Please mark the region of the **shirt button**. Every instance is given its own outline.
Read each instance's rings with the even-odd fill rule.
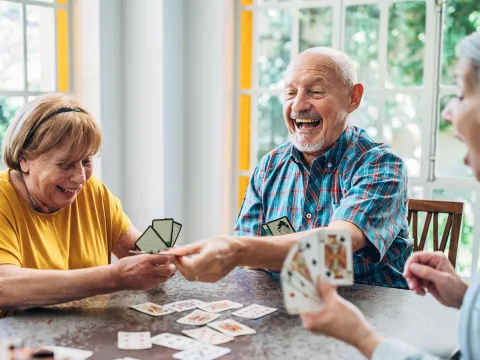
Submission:
[[[330,162],[327,164],[328,168],[331,168],[332,166],[332,164]]]
[[[306,215],[308,219],[309,219],[313,216],[309,213]]]

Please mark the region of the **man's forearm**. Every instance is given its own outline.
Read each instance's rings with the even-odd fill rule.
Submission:
[[[283,262],[290,248],[299,240],[304,237],[326,228],[316,228],[305,231],[280,236],[258,237],[237,237],[235,238],[240,247],[240,254],[238,266],[247,266],[255,268],[263,268],[276,271],[281,270]],[[335,221],[329,224],[328,229],[347,230],[352,234],[352,248],[353,252],[358,251],[366,245],[366,239],[363,233],[359,228],[352,224],[344,221]]]
[[[17,267],[9,269],[0,269],[0,308],[5,310],[23,307],[43,306],[65,302],[100,294],[113,292],[119,290],[112,273],[112,265],[107,265],[92,268],[75,270],[40,270],[19,268]]]

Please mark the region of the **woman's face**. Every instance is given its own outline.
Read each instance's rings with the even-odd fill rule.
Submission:
[[[29,191],[36,201],[42,207],[46,207],[52,212],[72,204],[88,179],[92,176],[93,170],[92,155],[73,163],[67,163],[66,160],[71,154],[68,139],[63,141],[56,147],[34,159],[22,159],[20,162],[22,169],[26,174],[25,176]]]
[[[464,159],[465,164],[469,166],[473,169],[477,179],[480,181],[480,87],[478,75],[478,70],[469,59],[461,59],[458,64],[456,73],[458,88],[458,93],[456,97],[451,100],[445,108],[442,114],[443,119],[453,125],[455,130],[455,137],[466,143],[468,151]]]

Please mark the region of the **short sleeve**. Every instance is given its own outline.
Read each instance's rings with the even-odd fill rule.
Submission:
[[[18,235],[15,229],[14,223],[15,223],[14,213],[9,205],[10,203],[6,195],[3,191],[0,191],[0,264],[9,264],[16,265],[20,267],[22,266],[22,258]]]
[[[113,248],[120,237],[129,230],[131,226],[131,222],[128,216],[124,213],[123,208],[119,199],[108,189],[106,185],[102,183],[102,193],[103,201],[105,205],[107,228],[107,235],[110,242],[111,240],[111,248]]]
[[[374,262],[380,262],[401,230],[407,226],[407,210],[408,198],[406,169],[402,160],[393,153],[388,151],[367,153],[363,162],[358,168],[352,178],[351,186],[341,200],[340,204],[334,212],[331,221],[339,220],[348,221],[361,229],[369,242],[365,248],[356,253],[360,256],[371,257]]]
[[[260,187],[261,182],[264,175],[264,171],[260,169],[260,165],[256,167],[256,168],[250,180],[234,229],[234,235],[239,236],[261,236],[262,234],[261,225],[263,217],[263,210]]]

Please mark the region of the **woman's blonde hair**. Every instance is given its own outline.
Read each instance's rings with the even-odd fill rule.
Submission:
[[[70,164],[79,161],[90,155],[97,154],[101,146],[101,133],[100,126],[84,108],[71,96],[60,94],[49,94],[38,97],[24,106],[19,110],[6,131],[3,142],[3,157],[5,165],[9,168],[21,170],[19,163],[22,158],[29,159],[34,159],[47,152],[67,139],[70,146],[69,156],[65,161]]]

